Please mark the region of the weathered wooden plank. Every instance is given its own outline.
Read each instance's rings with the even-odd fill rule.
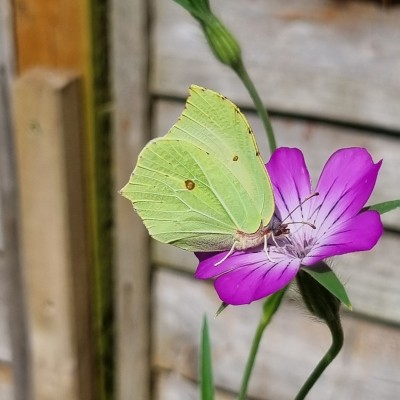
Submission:
[[[93,355],[90,306],[89,269],[86,220],[84,216],[85,204],[84,170],[82,166],[82,131],[80,87],[81,82],[75,74],[41,69],[32,71],[16,81],[14,88],[14,119],[16,139],[20,204],[20,234],[29,342],[32,390],[31,397],[35,400],[59,398],[78,399],[94,399]]]
[[[13,370],[10,364],[0,361],[0,400],[15,400],[16,392],[15,394],[14,388],[12,372]]]
[[[155,311],[153,324],[154,348],[153,363],[155,367],[173,371],[194,380],[197,376],[198,348],[201,321],[204,313],[208,314],[213,348],[215,379],[218,387],[237,390],[251,341],[261,310],[261,302],[249,306],[228,308],[215,320],[213,315],[219,305],[211,285],[195,281],[182,275],[164,270],[158,270],[155,277],[154,290]],[[308,399],[351,399],[356,395],[364,399],[381,399],[390,400],[400,396],[399,374],[400,338],[398,329],[350,317],[345,315],[343,319],[345,342],[343,350],[310,393]],[[296,305],[286,302],[275,317],[273,322],[267,330],[259,351],[259,355],[250,385],[249,395],[262,399],[292,399],[310,372],[329,345],[329,333],[323,325],[312,320]]]
[[[4,224],[6,212],[3,197],[2,180],[9,178],[5,176],[7,172],[2,171],[2,167],[6,168],[5,162],[7,149],[6,148],[6,138],[10,134],[9,107],[8,88],[9,78],[12,71],[13,58],[12,56],[10,35],[11,19],[10,1],[0,0],[0,172],[0,202],[0,360],[12,361],[10,358],[4,358],[4,354],[10,354],[9,348],[10,346],[9,339],[8,302],[5,295],[10,271],[4,262],[4,252],[6,251],[5,238],[6,233]]]
[[[395,136],[387,136],[364,131],[360,129],[352,129],[333,125],[295,119],[281,118],[273,118],[272,122],[279,146],[299,147],[303,152],[314,183],[316,183],[323,166],[333,152],[343,147],[361,146],[368,149],[376,162],[383,158],[383,163],[375,189],[369,204],[400,198],[400,191],[398,183],[400,179],[400,140]],[[164,135],[176,121],[183,109],[183,104],[171,101],[157,101],[154,108],[154,136]],[[254,113],[247,112],[246,116],[253,129],[264,160],[268,160],[270,154],[266,150],[266,138],[260,121]],[[400,210],[382,216],[386,226],[393,228],[400,229]]]
[[[148,250],[148,238],[142,223],[134,213],[130,202],[122,198],[115,190],[114,201],[115,254],[116,329],[116,382],[117,400],[138,399],[148,400],[150,396],[149,323],[150,272]],[[113,0],[111,4],[112,18],[112,42],[113,52],[112,75],[114,98],[113,155],[115,188],[120,189],[128,181],[135,159],[146,141],[149,130],[147,125],[148,117],[147,67],[148,37],[146,24],[148,3],[144,0]]]
[[[5,246],[4,245],[4,232],[2,224],[0,224],[0,255],[4,250]],[[3,209],[2,200],[0,196],[0,221],[4,220],[3,219]]]
[[[8,300],[4,295],[8,292],[4,284],[8,282],[8,277],[6,274],[4,261],[1,252],[0,255],[0,280],[1,278],[0,287],[0,362],[5,362],[3,361],[11,362],[12,358],[11,350],[10,335],[8,304]]]
[[[88,64],[89,41],[87,41],[87,26],[89,7],[86,1],[59,0],[50,2],[43,0],[21,0],[16,4],[15,17],[15,38],[17,50],[16,56],[18,68],[20,73],[38,65],[53,67],[74,69],[82,73],[86,72],[85,68]]]
[[[13,26],[14,22],[13,17],[13,9],[11,0],[0,0],[0,67],[4,75],[2,78],[3,80],[5,76],[6,82],[3,83],[9,85],[11,83],[11,79],[14,73],[15,66],[14,59],[14,43]]]
[[[19,74],[38,66],[71,70],[81,75],[82,79],[81,85],[84,128],[83,132],[85,147],[85,169],[87,177],[87,201],[89,205],[85,218],[89,221],[90,237],[89,245],[92,259],[91,267],[94,284],[92,294],[96,304],[93,308],[93,317],[95,321],[96,329],[97,376],[100,396],[111,396],[113,389],[112,365],[113,361],[113,332],[111,328],[113,315],[112,290],[111,199],[110,132],[108,64],[108,3],[101,0],[56,0],[52,1],[40,0],[22,0],[15,3],[14,16],[15,22],[16,62]]]
[[[157,373],[155,377],[155,391],[154,400],[175,400],[179,399],[190,400],[197,400],[200,398],[198,384],[173,371],[171,372],[165,372]],[[215,392],[217,400],[232,400],[236,397],[232,394],[225,393],[219,390]]]
[[[0,280],[1,306],[2,312],[0,318],[0,345],[2,349],[2,359],[7,362],[1,365],[1,383],[0,398],[7,400],[28,400],[28,376],[26,342],[26,326],[24,316],[21,277],[18,249],[17,230],[16,178],[10,107],[10,84],[14,74],[13,19],[12,5],[10,0],[0,0],[0,209],[0,243]]]
[[[191,382],[187,379],[175,372],[169,373],[162,373],[156,375],[155,386],[155,391],[154,400],[171,400],[180,399],[191,400],[195,400],[199,399],[199,395],[197,385]]]
[[[371,2],[322,2],[318,0],[284,2],[277,0],[270,1],[256,0],[250,3],[245,0],[223,0],[213,3],[217,12],[238,38],[243,48],[244,60],[255,83],[268,107],[273,110],[372,125],[400,130],[400,102],[397,94],[400,89],[400,59],[398,22],[400,18],[400,9],[395,7],[387,10]],[[195,83],[217,89],[240,105],[252,106],[249,97],[235,75],[216,61],[211,53],[199,28],[186,11],[171,1],[157,0],[155,4],[155,19],[153,37],[154,61],[152,71],[152,91],[157,94],[184,96],[190,83]]]
[[[400,295],[397,284],[400,279],[400,272],[398,267],[399,251],[398,247],[399,235],[386,233],[375,249],[369,252],[363,252],[340,256],[333,261],[333,267],[340,277],[342,281],[346,283],[346,288],[350,297],[355,313],[367,315],[376,318],[389,321],[396,324],[400,324]],[[152,240],[152,260],[156,264],[184,270],[194,274],[197,264],[197,259],[193,254]]]

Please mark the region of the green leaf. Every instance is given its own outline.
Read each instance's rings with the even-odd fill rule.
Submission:
[[[313,268],[302,268],[306,272],[331,293],[339,299],[347,308],[351,310],[352,306],[344,286],[338,278],[334,273],[328,266],[324,265],[323,267]]]
[[[215,315],[215,317],[218,317],[222,312],[223,311],[227,308],[229,304],[228,304],[224,302],[222,302]]]
[[[212,368],[211,349],[208,326],[207,317],[204,315],[202,328],[201,347],[200,370],[200,378],[201,400],[214,400],[214,388]]]
[[[391,200],[393,201],[389,201],[369,206],[366,207],[362,210],[375,210],[379,212],[381,214],[391,211],[397,208],[400,208],[400,200]]]

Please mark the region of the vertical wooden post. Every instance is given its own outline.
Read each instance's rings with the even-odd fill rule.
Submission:
[[[117,374],[116,387],[118,400],[145,399],[150,399],[150,370],[149,353],[150,339],[149,330],[150,278],[150,265],[148,251],[148,235],[142,223],[133,211],[130,203],[117,194],[114,202],[115,230],[115,256],[116,278],[115,286],[117,309],[116,329],[117,335],[116,367]],[[112,72],[115,104],[113,148],[114,168],[114,180],[117,189],[121,188],[128,181],[139,152],[149,138],[148,113],[148,104],[149,98],[147,74],[148,52],[148,41],[147,22],[148,2],[144,0],[112,0],[112,24],[113,68]]]
[[[16,63],[20,74],[38,66],[67,69],[77,71],[82,78],[82,104],[84,125],[85,159],[84,167],[87,177],[87,212],[85,216],[89,223],[91,264],[92,292],[85,294],[93,300],[92,316],[94,328],[92,346],[96,352],[96,377],[98,389],[98,399],[104,400],[113,396],[113,309],[112,228],[111,195],[113,190],[111,181],[110,150],[109,104],[110,100],[108,74],[108,0],[18,0],[15,4]]]
[[[4,366],[3,373],[7,372],[7,376],[11,379],[9,383],[12,388],[15,400],[29,400],[28,385],[28,379],[26,336],[26,329],[22,289],[17,230],[18,212],[16,201],[17,195],[17,190],[14,151],[14,145],[11,118],[10,91],[12,78],[15,72],[14,60],[13,31],[13,5],[11,0],[0,0],[0,202],[3,209],[0,218],[0,230],[3,230],[3,249],[0,243],[0,266],[2,299],[6,301],[6,308],[8,317],[5,322],[9,322],[9,333],[11,348],[11,365]]]
[[[32,400],[63,399],[73,400],[94,399],[91,360],[89,291],[89,270],[86,220],[84,216],[85,190],[82,164],[81,86],[81,82],[76,76],[66,72],[56,72],[52,70],[34,70],[18,79],[14,88],[14,117],[17,151],[17,164],[20,194],[20,223],[23,277],[25,286],[31,356]]]

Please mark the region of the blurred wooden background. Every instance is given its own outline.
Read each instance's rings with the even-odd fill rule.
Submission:
[[[195,281],[192,276],[196,265],[193,255],[150,241],[139,219],[134,214],[129,203],[117,194],[135,165],[137,154],[150,137],[165,134],[181,112],[191,82],[217,90],[232,99],[244,111],[257,136],[264,158],[269,158],[262,128],[247,94],[233,73],[214,59],[195,21],[172,0],[117,0],[85,2],[59,0],[48,16],[32,8],[35,2],[0,0],[0,131],[0,222],[0,400],[27,400],[32,394],[29,384],[43,365],[35,364],[35,349],[31,344],[38,330],[29,299],[36,294],[22,278],[27,267],[23,255],[24,221],[20,221],[15,199],[22,191],[18,185],[13,143],[24,128],[18,128],[27,115],[26,106],[11,114],[11,100],[32,66],[74,70],[84,88],[76,101],[82,102],[82,167],[73,173],[88,180],[88,200],[77,197],[63,168],[55,181],[67,190],[68,201],[87,213],[87,248],[66,236],[60,242],[72,247],[71,264],[53,267],[76,278],[76,254],[88,254],[79,271],[88,279],[87,286],[81,283],[77,294],[75,286],[62,286],[60,302],[66,300],[70,333],[63,338],[72,346],[68,356],[80,366],[65,370],[60,359],[49,379],[65,379],[66,374],[80,386],[75,398],[86,399],[85,390],[107,399],[114,390],[117,400],[146,399],[164,400],[197,399],[197,371],[200,322],[204,313],[209,315],[218,399],[234,399],[260,312],[261,303],[227,309],[219,318],[212,319],[219,303],[211,283]],[[248,70],[272,116],[278,144],[302,148],[315,182],[327,158],[339,147],[365,146],[376,160],[384,160],[372,203],[400,197],[400,8],[394,5],[385,9],[375,1],[280,0],[214,0],[211,5],[240,40]],[[344,312],[345,348],[309,395],[309,399],[394,399],[400,397],[400,277],[399,261],[400,211],[384,215],[385,235],[374,251],[341,257],[332,263],[346,284],[355,311]],[[328,330],[305,315],[293,290],[265,335],[248,395],[253,399],[292,399],[329,344]],[[55,32],[67,43],[48,59],[39,56],[49,52],[32,47],[28,53],[34,58],[20,58],[23,51],[34,39],[17,24],[24,20],[36,26],[32,14],[37,16],[36,24],[53,21],[47,33]],[[99,324],[83,312],[88,331],[77,331],[76,308],[85,303],[84,291],[88,302],[100,316]],[[107,390],[107,370],[109,353],[115,354],[114,387]],[[63,385],[51,384],[47,397],[31,397],[38,400],[71,398],[56,390]],[[94,27],[105,7],[107,29],[102,37]],[[110,130],[95,117],[111,110],[113,124]],[[107,301],[98,309],[97,298],[113,299],[114,320],[107,313]],[[77,165],[66,150],[58,155],[59,165]],[[94,356],[91,362],[81,357],[84,344]],[[112,176],[112,184],[98,172],[108,166]],[[109,263],[98,267],[98,258],[112,257],[112,275]],[[96,280],[102,282],[98,297],[91,292]],[[67,207],[64,218],[67,222],[77,214]],[[67,225],[73,236],[86,228]],[[56,285],[57,276],[50,281],[41,280],[43,287]],[[103,210],[110,217],[99,221],[97,210]],[[96,252],[97,247],[110,247],[110,253]],[[107,320],[115,339],[108,340]],[[41,36],[42,43],[53,42],[45,35]],[[87,389],[81,377],[90,376]],[[100,61],[110,66],[98,71]],[[63,136],[69,130],[53,129]],[[44,353],[44,360],[58,360]],[[37,223],[38,235],[45,224]],[[111,103],[104,92],[111,91]],[[51,178],[43,172],[43,182]],[[55,296],[50,287],[46,295]]]

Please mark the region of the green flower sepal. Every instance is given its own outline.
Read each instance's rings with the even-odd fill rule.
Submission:
[[[237,70],[242,64],[241,50],[239,44],[231,33],[221,22],[218,18],[211,10],[208,0],[173,0],[187,10],[200,24],[207,40],[207,41],[215,56],[220,62]]]

